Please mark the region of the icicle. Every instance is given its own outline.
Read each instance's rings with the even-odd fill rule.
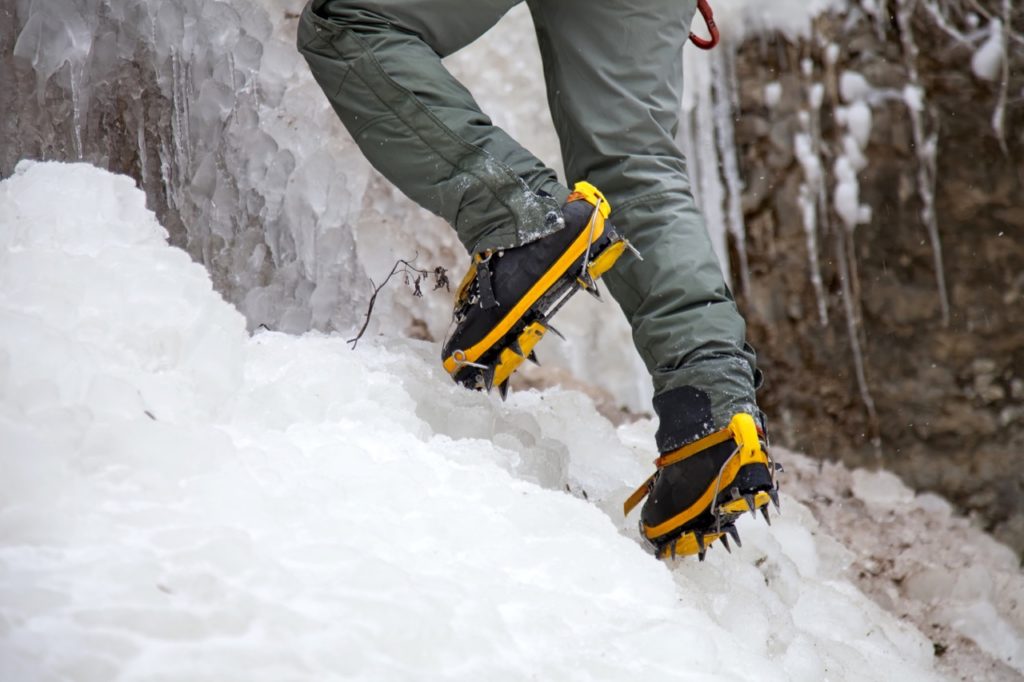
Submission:
[[[744,185],[740,176],[735,145],[735,133],[733,124],[734,108],[737,97],[733,88],[736,81],[735,74],[734,54],[731,48],[722,44],[712,57],[711,66],[715,128],[718,150],[727,189],[726,198],[727,229],[735,244],[739,260],[741,289],[745,292],[750,292],[750,278],[748,257],[746,245],[746,231],[741,202]]]
[[[835,258],[838,268],[846,323],[853,359],[856,378],[861,399],[866,409],[871,440],[876,450],[876,454],[880,454],[880,430],[876,408],[867,382],[863,349],[860,336],[858,320],[854,306],[854,298],[851,286],[846,245],[846,236],[843,230],[835,230],[834,237]]]
[[[683,108],[689,123],[684,135],[684,150],[687,155],[692,187],[695,199],[704,216],[707,229],[726,280],[732,281],[726,241],[726,218],[723,208],[726,196],[719,169],[719,155],[716,143],[715,104],[709,55],[688,47],[684,61],[685,95],[683,101]]]
[[[1009,81],[1009,62],[1010,56],[1008,51],[1009,39],[1004,35],[1001,42],[1002,53],[1001,60],[1002,64],[999,96],[992,117],[992,125],[1004,154],[1008,156],[1009,150],[1006,142],[1005,113],[1007,104]],[[1012,9],[1012,0],[1003,0],[1003,19],[1000,27],[1011,27]]]
[[[821,170],[820,160],[813,150],[810,135],[806,132],[795,135],[794,147],[804,173],[805,181],[801,184],[798,200],[802,215],[808,256],[810,277],[816,300],[819,322],[823,328],[828,324],[827,305],[818,252],[818,228],[817,211]],[[806,115],[801,115],[801,121],[806,126]]]
[[[172,87],[172,140],[174,147],[175,159],[183,178],[189,178],[191,170],[191,141],[189,104],[191,95],[189,86],[190,76],[190,67],[182,61],[177,48],[171,47]]]
[[[835,107],[834,116],[837,123],[846,130],[842,137],[842,151],[836,157],[833,167],[835,182],[833,201],[835,211],[844,224],[850,286],[858,328],[861,332],[863,345],[867,344],[866,334],[863,322],[862,298],[858,264],[856,254],[855,235],[857,225],[869,222],[871,218],[871,206],[860,204],[860,187],[857,174],[867,167],[866,149],[870,140],[872,124],[872,112],[868,103],[874,90],[863,76],[855,72],[845,71],[839,79],[839,92],[847,105]]]
[[[83,68],[76,63],[68,62],[72,107],[72,129],[73,151],[74,155],[78,160],[82,160],[84,155],[82,136],[82,130],[83,108],[81,88],[82,88]]]
[[[910,82],[904,89],[903,98],[910,114],[915,149],[918,157],[917,183],[922,203],[921,216],[929,236],[933,253],[934,265],[941,310],[942,324],[948,327],[950,320],[950,309],[945,277],[942,250],[935,207],[937,134],[925,135],[923,115],[925,92],[922,86],[917,66],[918,50],[914,39],[911,21],[916,0],[897,0],[897,17],[905,64]]]
[[[823,165],[821,159],[821,143],[819,117],[823,96],[823,88],[820,83],[812,83],[807,90],[808,108],[800,112],[799,119],[803,132],[796,135],[794,139],[795,152],[803,170],[805,179],[801,186],[798,200],[801,210],[806,240],[810,277],[816,300],[819,323],[824,327],[828,324],[827,300],[824,287],[818,252],[819,247],[818,234],[823,219],[827,219],[827,194],[823,176]],[[801,71],[809,80],[813,74],[813,63],[805,58],[801,64]]]
[[[173,169],[171,161],[172,155],[166,142],[161,134],[161,142],[159,152],[161,178],[168,207],[177,210],[181,209],[174,190],[175,185]]]
[[[951,37],[961,43],[967,44],[971,44],[970,38],[955,28],[947,19],[944,13],[936,4],[933,0],[926,0],[923,4],[925,9],[937,26]]]
[[[877,451],[880,446],[880,432],[875,404],[867,382],[863,348],[867,340],[862,340],[862,327],[856,303],[857,295],[852,281],[847,243],[850,231],[845,229],[830,230],[828,194],[823,172],[820,118],[824,94],[823,84],[812,80],[814,74],[813,63],[806,58],[801,65],[802,74],[810,81],[807,88],[808,108],[800,112],[799,119],[803,131],[795,136],[794,143],[797,157],[804,172],[805,180],[800,189],[799,201],[806,235],[812,282],[818,304],[819,320],[824,327],[828,322],[825,294],[818,257],[818,232],[820,227],[823,234],[832,233],[835,263],[838,271],[845,318],[859,394],[866,410],[871,440]]]
[[[145,106],[140,96],[136,101],[136,111],[135,113],[137,122],[136,131],[141,187],[144,191],[148,191],[150,185],[149,181],[148,166],[148,155],[146,143],[145,128]]]

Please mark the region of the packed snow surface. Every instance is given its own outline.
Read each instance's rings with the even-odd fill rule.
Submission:
[[[626,493],[650,472],[652,424],[645,422],[615,430],[578,392],[518,392],[506,403],[452,386],[438,364],[435,344],[377,337],[351,350],[339,336],[246,333],[243,316],[214,293],[205,270],[165,242],[166,235],[129,179],[85,165],[23,163],[0,187],[0,499],[0,680],[218,679],[685,680],[935,680],[932,641],[867,598],[844,575],[853,555],[818,524],[808,508],[783,494],[783,514],[772,527],[748,517],[739,522],[744,545],[730,556],[716,547],[703,564],[690,559],[667,566],[645,553],[619,506]],[[1000,651],[1018,650],[1013,627],[986,635]]]

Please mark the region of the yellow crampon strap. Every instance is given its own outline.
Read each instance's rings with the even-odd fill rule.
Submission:
[[[593,185],[585,181],[579,181],[574,185],[573,192],[568,196],[568,201],[572,201],[582,199],[593,205],[598,206],[602,217],[606,218],[610,215],[611,207],[609,203],[602,193]]]
[[[671,465],[688,458],[708,448],[729,440],[732,435],[730,428],[726,428],[712,434],[669,453],[655,460],[655,465],[660,469]]]
[[[650,491],[650,489],[656,475],[652,474],[624,503],[624,516],[628,516],[631,511],[645,498]]]
[[[658,458],[654,463],[659,470],[684,460],[706,449],[727,441],[731,438],[738,444],[739,466],[765,460],[761,445],[760,432],[752,416],[745,413],[737,413],[731,420],[729,426],[682,447]],[[656,472],[646,480],[624,503],[623,509],[625,517],[647,496],[653,484]]]
[[[610,204],[601,192],[593,185],[585,181],[579,181],[574,185],[573,192],[568,196],[569,201],[582,199],[597,207],[603,218],[607,219],[611,211]],[[456,290],[455,303],[456,308],[461,305],[468,291],[470,285],[476,277],[478,264],[491,255],[490,251],[473,254],[470,266]],[[625,246],[616,244],[619,248],[612,254],[603,254],[605,262],[597,263],[595,268],[596,272],[591,273],[592,277],[596,277],[608,270],[621,253]]]
[[[751,415],[744,413],[739,413],[734,416],[730,422],[729,429],[738,446],[741,466],[751,463],[764,460],[760,437],[755,421]]]

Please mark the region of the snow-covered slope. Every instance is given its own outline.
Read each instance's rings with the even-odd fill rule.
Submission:
[[[651,423],[613,429],[581,394],[558,391],[514,393],[508,403],[453,387],[438,366],[436,345],[392,338],[370,339],[353,352],[339,336],[246,333],[243,317],[215,294],[205,270],[173,247],[130,180],[84,165],[22,163],[0,191],[0,680],[20,680],[589,679],[934,680],[932,641],[870,600],[844,577],[853,555],[818,524],[808,507],[783,494],[783,516],[770,528],[749,518],[740,521],[743,549],[667,566],[646,554],[618,507],[626,491],[649,473]]]

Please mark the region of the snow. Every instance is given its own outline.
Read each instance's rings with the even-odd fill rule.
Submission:
[[[900,613],[927,632],[941,653],[941,667],[953,677],[966,680],[1018,680],[1024,672],[1024,610],[1024,576],[1016,553],[982,533],[966,519],[956,517],[949,502],[931,493],[916,494],[890,473],[883,471],[848,470],[838,464],[817,462],[789,453],[784,453],[793,480],[791,488],[807,491],[807,503],[828,531],[858,552],[849,570],[859,587],[892,612]]]
[[[165,242],[165,235],[130,180],[86,165],[23,162],[0,186],[0,547],[0,677],[6,680],[89,679],[540,679],[937,680],[931,641],[866,597],[847,577],[854,556],[784,487],[783,514],[771,528],[748,517],[739,522],[745,545],[730,556],[715,547],[704,564],[691,560],[665,565],[646,553],[619,507],[626,492],[649,472],[654,424],[647,420],[615,429],[579,394],[560,390],[515,392],[507,403],[453,386],[438,366],[434,344],[393,338],[369,339],[352,352],[340,336],[267,332],[247,336],[243,317],[214,292],[205,270]],[[961,631],[1001,653],[1020,646],[1024,625],[1003,618],[983,629],[1003,591],[992,590],[961,611]],[[907,503],[895,482],[864,479],[858,487],[875,506]],[[65,188],[67,201],[46,201],[53,186]]]

